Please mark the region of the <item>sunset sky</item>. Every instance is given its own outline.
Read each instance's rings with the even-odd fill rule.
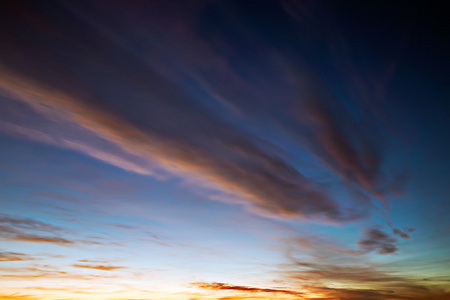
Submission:
[[[450,300],[450,38],[448,12],[438,1],[216,0],[3,0],[0,9],[0,299],[42,300],[83,299],[118,300],[236,300],[242,299],[315,300]]]

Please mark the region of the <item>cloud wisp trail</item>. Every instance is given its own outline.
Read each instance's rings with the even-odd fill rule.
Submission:
[[[218,97],[251,119],[266,119],[306,142],[312,154],[321,160],[342,179],[349,182],[348,189],[358,189],[386,201],[382,191],[385,179],[380,172],[381,157],[370,140],[362,137],[364,133],[349,121],[343,121],[350,115],[340,108],[341,116],[329,108],[339,106],[338,102],[322,90],[326,87],[311,76],[285,69],[279,61],[285,50],[275,52],[272,45],[252,31],[247,33],[262,43],[260,48],[273,53],[274,59],[260,62],[262,68],[273,69],[283,81],[277,80],[267,84],[273,78],[258,77],[257,61],[237,67],[230,63],[231,53],[217,53],[214,47],[215,38],[225,33],[220,26],[214,33],[202,33],[194,26],[181,32],[183,38],[191,39],[192,48],[187,50],[184,56],[180,53],[165,53],[179,62],[172,77],[161,73],[161,65],[152,65],[142,56],[142,48],[133,48],[127,35],[116,30],[122,27],[130,34],[142,33],[141,40],[147,43],[145,49],[157,55],[164,43],[170,44],[178,34],[162,36],[159,45],[151,38],[158,35],[158,29],[149,32],[133,31],[135,23],[126,16],[117,23],[111,24],[110,14],[121,13],[113,8],[95,21],[90,15],[97,4],[81,3],[79,7],[65,7],[55,3],[56,11],[35,10],[36,18],[30,19],[26,15],[16,19],[17,10],[14,4],[3,13],[11,26],[2,32],[2,88],[39,111],[49,110],[66,116],[72,122],[131,155],[145,158],[173,174],[187,178],[196,178],[223,192],[245,200],[248,206],[262,214],[273,216],[292,216],[338,223],[364,218],[372,208],[364,193],[351,193],[352,208],[347,207],[335,199],[316,182],[301,172],[278,153],[267,147],[271,142],[230,121],[230,116],[224,116],[196,98],[178,78],[181,66],[189,70],[189,76],[203,83],[198,88],[209,91],[209,97]],[[152,172],[78,141],[59,140],[61,146],[76,150],[125,169],[151,175]],[[190,57],[197,51],[205,51],[205,58],[217,72],[215,78],[204,73],[204,67]],[[267,109],[277,96],[286,100],[287,106],[274,113]],[[239,40],[242,24],[234,22],[235,32],[232,40],[222,36],[225,43],[234,43]],[[236,85],[224,86],[222,78],[229,78],[242,88],[234,91]],[[149,28],[154,19],[164,24],[175,17],[169,14],[166,20],[160,18],[150,19]],[[271,91],[262,94],[250,86],[260,82],[262,90]],[[246,79],[239,71],[242,67],[252,79]],[[53,36],[59,36],[54,47],[44,47],[54,42]],[[32,26],[37,19],[42,20],[42,26]],[[14,30],[25,30],[27,35],[18,34]],[[205,11],[214,11],[215,7],[206,6]],[[138,14],[140,6],[130,6]],[[194,15],[198,6],[192,5],[191,10]],[[55,26],[56,22],[63,22],[65,26]],[[79,35],[81,27],[87,35]],[[68,17],[66,21],[60,19],[63,15]],[[233,49],[239,45],[229,44]],[[209,20],[200,17],[203,23]],[[219,16],[226,19],[229,15]],[[23,52],[25,46],[29,51]]]

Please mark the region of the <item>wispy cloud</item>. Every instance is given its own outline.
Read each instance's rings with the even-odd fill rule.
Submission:
[[[402,272],[401,268],[397,268],[389,263],[373,263],[373,252],[381,254],[392,254],[396,249],[396,240],[379,229],[372,228],[365,231],[362,239],[354,245],[360,249],[352,249],[335,241],[332,237],[319,235],[308,235],[284,240],[286,247],[285,256],[289,262],[280,266],[280,273],[291,286],[298,287],[304,294],[304,299],[313,299],[317,297],[325,299],[374,299],[378,300],[397,299],[423,299],[445,294],[444,290],[437,288],[424,282],[421,277]]]
[[[365,231],[363,238],[359,242],[360,250],[349,249],[321,236],[310,236],[288,239],[286,257],[290,263],[280,265],[280,273],[291,286],[298,287],[303,293],[304,299],[350,299],[396,300],[407,299],[411,300],[426,299],[446,299],[447,295],[445,289],[440,288],[440,280],[435,281],[436,285],[430,285],[421,277],[402,272],[401,268],[397,268],[392,264],[373,263],[371,257],[373,251],[382,254],[390,254],[396,251],[395,239],[378,229],[370,229]],[[350,287],[352,288],[342,288],[341,286]]]
[[[344,264],[340,265],[336,264],[335,265],[326,263],[314,263],[297,261],[293,264],[300,270],[290,272],[292,277],[303,281],[307,281],[324,280],[328,281],[351,282],[361,283],[366,282],[387,282],[404,281],[405,278],[389,274],[383,271],[378,271],[374,265],[358,265]]]
[[[24,234],[16,234],[12,236],[13,240],[26,242],[41,243],[48,243],[60,245],[70,245],[74,243],[73,241],[64,238],[56,237],[48,237],[29,234],[30,235]]]
[[[312,76],[299,71],[301,64],[286,71],[284,57],[285,49],[276,50],[252,29],[247,33],[261,44],[258,48],[270,55],[265,59],[256,55],[254,61],[240,61],[238,66],[232,64],[232,53],[217,53],[216,43],[218,37],[228,48],[253,47],[246,44],[239,22],[230,22],[236,33],[231,38],[226,35],[225,29],[202,18],[203,28],[215,28],[215,32],[201,32],[191,24],[179,32],[168,30],[162,33],[161,44],[168,46],[178,38],[190,40],[191,48],[175,47],[164,55],[177,63],[162,66],[150,63],[142,51],[131,46],[129,38],[134,35],[133,24],[127,35],[113,29],[130,21],[126,15],[121,18],[90,18],[90,7],[68,5],[79,27],[55,26],[53,14],[40,10],[35,19],[26,19],[12,28],[31,27],[32,42],[11,31],[2,32],[5,53],[2,63],[2,77],[1,86],[22,101],[41,111],[46,107],[63,114],[74,123],[120,148],[130,155],[148,158],[172,173],[185,178],[196,178],[223,192],[243,199],[254,211],[273,216],[292,216],[336,222],[345,222],[365,217],[371,205],[361,194],[353,200],[360,204],[349,210],[322,188],[320,184],[305,175],[270,146],[272,142],[249,132],[248,128],[236,125],[226,116],[199,100],[180,78],[180,70],[187,70],[188,76],[197,83],[196,88],[208,98],[221,99],[244,114],[248,120],[269,121],[309,143],[312,154],[324,161],[336,174],[369,193],[383,199],[380,169],[382,156],[369,138],[370,127],[351,121],[350,115],[329,92],[320,92],[328,88]],[[135,165],[78,141],[63,141],[62,145],[123,168],[146,173]],[[59,46],[41,51],[20,52],[26,44],[31,50],[47,43],[48,35],[31,25],[38,18],[61,35]],[[162,22],[171,28],[180,22],[190,22],[188,16],[178,20],[168,13],[166,17],[142,18],[143,22]],[[205,13],[218,8],[187,4],[187,13]],[[13,11],[6,11],[4,17],[13,25],[17,20]],[[285,106],[275,111],[269,108],[281,97]],[[143,10],[138,4],[127,7],[140,17]],[[147,50],[158,56],[161,49],[156,47]],[[154,35],[148,34],[141,37],[150,43]],[[154,10],[169,9],[161,2]],[[114,20],[114,25],[104,29],[108,20]],[[76,33],[83,29],[87,32],[84,37]],[[258,92],[255,84],[261,86],[264,92]],[[203,53],[202,62],[197,59],[199,53]],[[260,68],[274,71],[260,73]],[[95,47],[90,46],[92,40],[97,41]],[[226,21],[232,15],[222,15]],[[150,24],[145,28],[160,28]],[[72,78],[63,82],[59,78]],[[63,57],[57,55],[62,52],[67,54]],[[127,61],[126,67],[119,61]],[[244,71],[251,80],[242,75]]]
[[[41,243],[50,243],[60,245],[69,245],[74,243],[74,242],[65,238],[54,235],[59,235],[63,233],[63,229],[62,228],[45,223],[29,219],[16,218],[5,215],[0,215],[0,238],[19,241]],[[46,235],[42,235],[43,232]]]
[[[16,124],[12,122],[4,121],[0,121],[0,132],[5,134],[29,139],[38,142],[77,151],[109,164],[128,171],[144,175],[149,175],[158,176],[148,162],[139,164],[133,161],[131,156],[111,148],[106,147],[97,141],[100,139],[92,138],[89,133],[77,128],[76,124],[72,123],[67,120],[53,123],[58,124],[58,131],[50,133],[45,131],[52,126],[44,126],[45,122],[50,123],[45,117],[40,117],[38,124]],[[78,132],[72,139],[68,131],[73,128]],[[31,113],[25,110],[23,113],[27,113],[31,120],[33,115],[37,115],[36,112]],[[67,130],[60,130],[63,128]],[[91,145],[88,144],[90,141]]]
[[[36,259],[34,257],[23,253],[11,252],[4,251],[0,251],[0,261],[25,261],[32,260]]]
[[[19,293],[14,293],[12,294],[0,294],[0,298],[2,299],[9,300],[14,300],[18,299],[25,300],[40,300],[43,298],[31,295],[27,295]]]
[[[365,251],[374,251],[379,254],[388,254],[395,253],[398,249],[396,245],[396,240],[380,230],[376,229],[369,229],[364,232],[364,237],[358,241],[358,245]]]
[[[74,264],[71,266],[78,268],[82,268],[99,270],[106,271],[113,271],[115,270],[125,268],[121,266],[99,265],[95,265],[79,264]]]
[[[84,240],[72,239],[65,237],[68,233],[66,229],[46,223],[31,219],[25,218],[18,218],[2,214],[4,215],[0,215],[0,239],[25,242],[38,243],[46,243],[64,246],[71,246],[77,244],[90,244],[101,245],[105,243],[97,240],[82,239]]]
[[[250,293],[265,293],[280,294],[284,294],[296,296],[301,297],[302,293],[292,290],[282,289],[260,288],[232,285],[224,283],[216,283],[218,282],[211,283],[201,282],[197,282],[192,284],[198,288],[220,291],[220,290]]]
[[[50,105],[68,109],[72,112],[72,117],[82,125],[134,154],[143,155],[150,155],[170,171],[185,174],[194,174],[200,179],[208,181],[221,190],[235,194],[248,200],[251,205],[270,214],[290,216],[316,216],[338,221],[359,218],[358,213],[342,211],[336,203],[326,195],[317,190],[312,182],[281,160],[267,153],[243,137],[239,137],[238,132],[229,131],[227,135],[235,136],[236,141],[231,144],[221,146],[211,151],[196,147],[186,140],[160,137],[155,131],[142,131],[118,117],[62,95],[50,94],[37,87],[16,88],[8,87],[23,94],[27,90],[25,98],[32,94],[40,94],[39,99],[44,100],[41,104]],[[222,152],[230,158],[226,160],[218,155]],[[204,128],[209,128],[218,126],[212,123]],[[218,131],[232,130],[224,128],[217,127]],[[238,163],[239,159],[244,159],[247,163]],[[33,103],[38,99],[25,99]]]
[[[394,234],[399,236],[405,239],[408,239],[410,237],[407,233],[400,231],[402,230],[396,229],[394,227],[393,232]]]
[[[442,290],[429,285],[425,285],[423,281],[404,276],[399,272],[383,268],[383,266],[368,263],[356,265],[349,263],[340,264],[312,263],[297,261],[290,266],[290,270],[285,273],[289,278],[290,284],[295,280],[300,288],[304,291],[305,299],[317,299],[315,295],[319,294],[326,299],[346,299],[350,300],[363,299],[385,300],[396,299],[394,300],[407,299],[411,300],[426,299],[436,297],[436,299],[444,299],[449,296]],[[333,287],[337,284],[349,285],[353,288],[339,288]]]

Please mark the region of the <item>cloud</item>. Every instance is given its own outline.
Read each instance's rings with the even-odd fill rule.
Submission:
[[[172,173],[189,178],[195,177],[226,193],[232,194],[246,200],[247,204],[256,211],[273,216],[290,216],[320,219],[335,222],[351,221],[366,216],[364,209],[346,209],[324,192],[319,185],[302,174],[284,159],[263,145],[271,143],[257,138],[211,111],[188,94],[112,41],[102,38],[97,30],[87,30],[86,24],[78,23],[96,40],[102,41],[94,52],[74,45],[89,45],[86,40],[68,27],[64,35],[70,45],[73,38],[79,41],[69,47],[62,45],[46,51],[29,51],[25,54],[16,51],[29,41],[20,39],[8,32],[2,33],[8,59],[2,61],[2,87],[39,111],[46,107],[65,114],[75,123],[132,155],[150,158]],[[68,146],[95,156],[101,155],[91,147],[72,143]],[[34,28],[32,32],[36,39],[32,44],[32,48],[46,42],[47,37]],[[53,51],[64,52],[69,59],[55,60]],[[118,63],[117,55],[129,61],[126,67]],[[94,83],[89,78],[97,77],[97,72],[102,72],[102,79]],[[73,79],[63,82],[58,80],[67,76]],[[106,155],[101,154],[102,160],[111,161]],[[53,19],[49,17],[45,22],[51,23]],[[93,59],[97,62],[93,65],[88,62]],[[10,23],[16,19],[9,15]]]
[[[0,251],[0,261],[23,261],[34,260],[34,258],[33,257],[23,253],[12,252]]]
[[[388,274],[386,272],[377,270],[375,266],[343,264],[343,265],[323,263],[316,263],[296,261],[292,265],[293,270],[288,272],[290,278],[305,281],[312,281],[323,280],[333,282],[352,282],[356,283],[369,282],[388,282],[405,281],[405,278]]]
[[[42,278],[59,279],[66,279],[71,281],[76,280],[92,280],[96,278],[117,278],[113,275],[104,275],[80,274],[72,272],[62,271],[52,266],[48,265],[35,265],[31,267],[0,268],[1,273],[0,277],[4,280],[12,280],[16,281],[23,280],[29,282],[29,280]]]
[[[402,268],[391,263],[384,264],[371,262],[371,258],[374,251],[379,253],[386,254],[394,251],[396,241],[387,234],[377,229],[369,229],[364,232],[364,236],[359,242],[360,250],[349,249],[326,237],[318,235],[306,235],[302,237],[287,239],[285,256],[289,262],[280,266],[280,273],[291,286],[296,287],[303,292],[303,299],[331,299],[362,300],[369,299],[378,300],[407,299],[411,300],[426,299],[434,297],[445,299],[445,290],[438,286],[444,282],[437,278],[434,285],[427,284],[421,277],[413,276],[408,272],[404,273]],[[404,262],[414,267],[417,262],[414,258],[412,262]]]
[[[78,151],[98,160],[138,174],[156,176],[145,166],[128,156],[154,162],[179,178],[200,180],[209,186],[238,198],[254,211],[268,216],[295,217],[341,223],[364,218],[371,207],[367,194],[386,202],[394,181],[382,172],[387,141],[379,120],[372,114],[359,114],[370,109],[351,97],[334,85],[330,88],[317,72],[310,72],[309,57],[290,60],[292,53],[305,54],[306,50],[296,48],[282,49],[285,44],[308,44],[293,41],[298,32],[288,32],[274,22],[255,22],[230,10],[221,10],[221,2],[231,6],[242,1],[213,1],[206,7],[195,1],[181,1],[175,13],[161,11],[174,4],[167,1],[133,2],[123,9],[126,1],[117,1],[110,7],[102,6],[104,2],[80,1],[66,2],[55,5],[38,3],[10,4],[0,14],[5,25],[0,30],[0,86],[10,92],[15,100],[54,122],[53,128],[63,124],[64,117],[71,123],[119,150],[106,151],[95,142],[66,138],[67,130],[59,133],[35,129],[28,124],[1,123],[5,131],[42,142]],[[347,255],[360,264],[365,253],[391,254],[397,252],[396,239],[377,229],[368,229],[358,244],[361,250],[346,249],[338,244],[311,237],[296,240],[304,248],[317,249],[314,262],[296,261],[290,278],[309,283],[317,281],[316,289],[330,299],[403,299],[390,293],[389,284],[407,289],[418,289],[397,273],[384,271],[366,261],[359,266],[346,262],[332,264],[326,255],[338,258]],[[87,244],[101,244],[96,241],[80,241],[67,238],[65,229],[32,220],[2,217],[0,221],[1,237],[10,240],[67,245],[83,242]],[[328,171],[324,177],[309,174],[300,163],[289,161],[284,151],[272,145],[274,140],[288,145],[289,152],[303,151],[308,161],[312,155]],[[196,283],[197,287],[209,290],[300,295],[294,291],[283,289],[259,288],[221,283]],[[350,210],[328,184],[330,178],[351,191],[355,191]],[[352,284],[383,283],[383,291],[366,288],[342,289],[318,286],[323,282]],[[80,261],[71,267],[109,271],[123,267]],[[285,0],[290,13],[296,15],[303,8]],[[406,238],[413,229],[393,230],[393,234]],[[271,28],[270,34],[257,31],[254,23]],[[311,13],[313,4],[308,3],[303,6],[305,16]],[[332,77],[324,61],[320,66]],[[273,18],[254,18],[261,20],[277,20]]]
[[[102,245],[105,243],[95,240],[74,240],[63,237],[60,236],[68,234],[66,229],[42,222],[26,218],[18,218],[7,215],[0,214],[0,239],[25,242],[38,243],[46,243],[64,246],[69,246],[77,244],[75,243],[88,244]]]
[[[59,245],[70,245],[74,243],[74,241],[68,240],[64,238],[56,237],[50,237],[42,236],[27,234],[17,234],[12,237],[13,240],[26,242],[41,243],[49,243]]]
[[[204,16],[200,33],[203,39],[212,49],[213,54],[208,61],[217,68],[216,74],[208,74],[209,78],[202,78],[202,82],[207,82],[208,87],[224,98],[248,117],[260,117],[266,122],[277,124],[309,148],[311,152],[340,177],[364,190],[386,203],[386,195],[398,188],[403,183],[382,173],[381,168],[388,143],[386,136],[390,136],[383,126],[383,122],[372,110],[375,101],[368,103],[367,99],[361,95],[347,95],[347,102],[343,106],[336,93],[329,88],[311,61],[317,60],[315,43],[311,50],[307,42],[293,49],[293,42],[285,43],[296,39],[299,33],[291,29],[285,18],[279,20],[285,39],[278,40],[263,34],[265,29],[270,32],[274,27],[267,28],[261,23],[255,24],[247,20],[236,20],[236,14],[228,5],[225,10],[219,3],[208,7],[209,11],[214,17]],[[359,94],[371,95],[371,83],[359,81],[357,88],[364,91]],[[319,38],[325,36],[329,38],[334,36],[316,29],[322,27],[322,22],[311,26]],[[197,77],[206,71],[200,66],[194,64],[190,71]],[[318,8],[320,4],[315,5],[302,3],[302,10]],[[236,62],[242,52],[253,53],[243,60]],[[343,81],[343,93],[349,93],[344,89],[347,84],[353,88],[355,83]],[[226,80],[233,82],[228,87],[220,83]],[[345,42],[342,36],[338,42],[341,46]],[[344,71],[339,80],[347,75],[347,70]],[[276,109],[263,110],[266,107],[276,107]],[[358,112],[362,116],[355,116],[353,110]],[[336,26],[329,30],[335,32]],[[229,54],[225,49],[232,49]],[[324,52],[331,52],[325,48]]]
[[[286,12],[298,22],[310,43],[306,43],[305,50],[313,63],[317,58],[316,54],[311,55],[310,51],[318,51],[318,47],[327,54],[326,58],[333,67],[323,72],[337,72],[340,76],[339,84],[348,98],[345,104],[352,108],[347,111],[336,105],[338,101],[332,99],[336,94],[328,93],[329,89],[316,82],[306,82],[312,87],[311,94],[305,96],[312,96],[315,102],[302,107],[302,118],[311,129],[310,145],[316,149],[316,154],[329,166],[349,182],[355,183],[387,205],[387,196],[400,193],[411,176],[407,172],[396,170],[391,177],[382,172],[382,165],[390,145],[390,138],[393,133],[385,114],[380,105],[387,98],[387,85],[392,76],[396,63],[391,60],[379,61],[379,65],[368,73],[363,66],[374,57],[361,59],[355,55],[358,51],[354,48],[354,44],[350,43],[345,33],[341,32],[340,15],[331,13],[334,9],[324,2],[313,2],[297,3],[296,1],[286,0],[281,3]],[[365,55],[371,55],[370,51],[366,51]],[[311,62],[311,68],[317,70]],[[311,113],[314,119],[308,118]],[[309,44],[315,45],[310,49]],[[316,125],[317,132],[312,125]],[[399,37],[404,34],[399,33]]]
[[[441,291],[433,290],[424,287],[416,286],[409,286],[407,289],[395,291],[395,288],[362,289],[354,288],[340,288],[318,287],[310,287],[310,290],[314,292],[323,294],[325,298],[319,298],[313,297],[304,299],[321,299],[332,300],[336,299],[343,300],[420,300],[424,299],[437,300],[445,300],[450,298],[450,294]]]
[[[16,228],[25,230],[29,230],[49,232],[60,232],[64,230],[59,227],[55,226],[42,222],[31,219],[25,218],[17,218],[4,214],[0,214],[0,225],[4,232],[12,231]]]
[[[154,176],[150,170],[124,157],[129,156],[143,158],[182,178],[196,178],[221,191],[244,200],[254,211],[271,216],[293,216],[339,223],[364,218],[371,206],[362,193],[353,200],[353,209],[348,209],[320,184],[304,174],[300,166],[288,162],[266,136],[255,134],[248,125],[268,124],[290,134],[290,141],[299,147],[308,146],[309,151],[339,178],[349,182],[348,189],[360,189],[384,201],[388,178],[380,171],[383,160],[383,141],[379,122],[374,118],[355,119],[349,109],[341,103],[320,77],[309,73],[308,58],[293,58],[292,53],[306,53],[305,49],[293,49],[277,38],[270,38],[245,18],[236,20],[234,9],[221,9],[222,4],[197,1],[183,5],[182,13],[162,1],[155,1],[152,5],[117,1],[117,6],[106,8],[100,3],[66,3],[51,10],[37,9],[30,3],[21,8],[21,12],[28,11],[32,18],[11,8],[2,13],[11,28],[1,32],[4,54],[2,58],[2,87],[38,111],[52,111],[53,116],[61,114],[73,123],[120,149],[124,153],[116,155],[86,142],[66,139],[61,145],[130,171]],[[44,47],[53,41],[41,27],[33,26],[37,19],[61,38],[53,47]],[[30,39],[18,34],[29,29]],[[286,31],[288,37],[295,38],[298,32]],[[140,40],[140,47],[135,46],[135,40]],[[238,115],[244,122],[235,122]],[[127,4],[127,10],[119,8]]]
[[[73,241],[54,235],[63,233],[63,229],[49,224],[29,219],[16,218],[5,215],[0,215],[0,238],[11,240],[38,243],[50,243],[60,245],[69,245],[74,243]],[[39,234],[43,232],[47,235]],[[51,234],[50,236],[46,234]]]
[[[288,250],[287,253],[290,258],[293,255],[298,252],[303,255],[307,254],[317,260],[323,261],[325,259],[332,257],[339,259],[347,258],[349,257],[353,260],[358,256],[362,255],[366,252],[360,250],[350,249],[335,241],[330,237],[318,235],[305,235],[284,240],[286,241]]]
[[[43,113],[34,110],[29,107],[21,105],[15,105],[18,99],[10,98],[0,98],[0,104],[7,108],[0,114],[0,132],[12,136],[16,136],[51,145],[76,151],[92,157],[108,164],[115,166],[124,170],[144,175],[161,176],[155,172],[156,166],[152,166],[150,162],[134,157],[120,150],[112,144],[105,141],[86,130],[84,130],[68,119],[63,115],[58,115],[58,112],[51,111],[51,114],[46,109]],[[21,114],[27,116],[26,121],[20,121],[24,124],[17,124],[17,120]]]
[[[302,293],[296,291],[283,289],[256,288],[254,287],[241,286],[231,285],[224,283],[213,283],[197,282],[192,284],[197,287],[204,289],[215,290],[219,291],[221,290],[241,292],[250,293],[264,293],[283,294],[297,296],[301,297]]]
[[[419,285],[409,284],[404,285],[400,284],[392,286],[384,286],[376,288],[337,288],[324,286],[317,282],[313,285],[305,284],[298,285],[302,292],[300,293],[293,290],[275,289],[255,288],[243,286],[236,286],[223,283],[208,283],[200,282],[192,284],[198,288],[220,291],[230,291],[241,292],[249,294],[258,293],[270,293],[298,297],[302,299],[329,300],[333,300],[337,299],[344,300],[408,300],[437,299],[441,300],[448,299],[448,294],[441,291],[430,289]],[[257,296],[249,295],[243,295],[239,296],[228,296],[219,298],[220,300],[245,299],[261,299]]]
[[[396,294],[394,291],[390,290],[364,289],[360,289],[356,288],[352,289],[348,288],[340,288],[318,287],[310,287],[310,290],[324,295],[324,298],[318,298],[321,299],[325,299],[330,300],[334,299],[345,300],[400,300],[413,299],[411,298]],[[313,298],[306,298],[309,299],[315,299]]]
[[[123,169],[125,170],[134,172],[139,174],[148,175],[155,174],[147,168],[140,166],[133,162],[128,161],[119,156],[105,152],[99,149],[94,148],[79,141],[75,141],[63,139],[62,146],[78,151],[105,162]]]
[[[404,232],[400,231],[399,229],[395,229],[394,227],[393,232],[394,234],[400,236],[401,238],[408,239],[410,236]]]
[[[117,266],[97,265],[86,265],[78,264],[74,264],[71,266],[78,268],[82,268],[99,270],[106,271],[113,271],[115,270],[124,268],[125,267]]]
[[[73,113],[73,118],[77,120],[80,124],[122,147],[133,154],[142,155],[149,155],[172,172],[184,174],[192,174],[210,183],[223,191],[234,194],[248,200],[255,207],[272,215],[316,217],[339,221],[351,220],[361,217],[361,213],[352,211],[341,211],[338,204],[317,189],[312,182],[281,160],[267,153],[235,132],[235,139],[227,145],[221,143],[220,148],[209,150],[191,146],[187,140],[160,137],[154,132],[139,130],[124,120],[108,113],[69,99],[63,95],[51,94],[43,91],[39,88],[29,86],[25,89],[21,88],[12,88],[17,91],[35,94],[40,94],[46,105],[64,106]],[[218,125],[212,124],[205,127],[210,128]],[[229,158],[220,157],[221,152]]]
[[[359,186],[364,190],[372,194],[376,197],[385,202],[384,196],[379,191],[385,179],[380,173],[381,161],[381,154],[378,148],[382,143],[371,141],[361,129],[353,127],[349,121],[345,121],[344,118],[351,118],[345,112],[329,107],[332,100],[330,95],[319,96],[324,93],[322,87],[314,87],[309,96],[310,102],[303,106],[299,115],[300,120],[304,123],[309,134],[307,144],[312,148],[314,153],[319,157],[332,169],[344,179]]]
[[[356,243],[364,250],[369,252],[374,251],[379,254],[390,254],[395,253],[398,249],[396,246],[396,240],[385,233],[377,229],[369,229],[364,232],[364,237]]]
[[[11,300],[40,300],[43,298],[31,295],[27,295],[18,293],[14,293],[12,294],[0,294],[0,299]]]
[[[285,273],[292,285],[295,281],[304,293],[304,299],[315,299],[320,294],[323,298],[318,299],[334,299],[357,300],[369,299],[378,300],[407,299],[411,300],[426,299],[438,296],[445,293],[443,291],[432,286],[426,286],[419,280],[406,276],[402,276],[400,272],[383,269],[383,266],[373,264],[366,261],[366,263],[359,262],[358,265],[346,261],[344,264],[312,263],[294,260]],[[335,285],[350,286],[353,288],[336,288]]]

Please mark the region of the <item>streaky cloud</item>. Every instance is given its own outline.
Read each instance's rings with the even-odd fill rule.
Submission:
[[[73,264],[72,267],[90,269],[92,269],[106,271],[113,271],[124,268],[125,267],[119,266],[101,265],[80,264],[79,264]]]
[[[102,245],[105,243],[95,240],[87,240],[69,239],[61,235],[67,235],[67,230],[63,228],[28,218],[18,218],[0,213],[0,239],[4,240],[37,243],[45,243],[63,246],[73,246],[77,244],[96,245]]]
[[[29,255],[23,253],[11,252],[4,251],[0,251],[0,261],[25,261],[34,260],[35,258]]]
[[[191,285],[204,289],[215,290],[219,291],[221,290],[241,292],[250,293],[263,293],[284,294],[291,295],[300,297],[303,293],[292,290],[281,289],[259,288],[244,286],[230,285],[230,284],[214,282],[215,283],[197,282]]]
[[[321,92],[328,87],[308,72],[307,63],[299,61],[289,68],[284,57],[290,57],[289,51],[283,48],[276,50],[273,44],[253,30],[243,31],[241,22],[231,21],[232,35],[227,37],[225,28],[209,23],[207,15],[220,8],[220,4],[215,5],[196,2],[186,5],[185,17],[174,21],[170,11],[156,16],[158,11],[170,9],[162,0],[151,4],[134,4],[127,7],[150,29],[147,33],[136,27],[137,23],[126,15],[121,18],[108,19],[109,13],[122,14],[119,1],[116,6],[104,11],[104,15],[93,18],[91,13],[102,8],[100,4],[82,2],[78,5],[68,3],[55,5],[52,11],[37,9],[28,2],[21,11],[33,11],[35,18],[23,17],[19,23],[13,6],[2,14],[12,27],[1,32],[4,54],[1,61],[2,87],[37,110],[47,108],[64,114],[76,124],[120,148],[129,154],[155,161],[164,169],[183,178],[194,177],[209,184],[213,188],[245,200],[248,206],[255,211],[266,215],[280,217],[300,217],[334,223],[348,222],[367,217],[372,205],[363,196],[351,200],[357,204],[350,209],[335,199],[318,184],[273,149],[270,142],[231,121],[229,117],[213,109],[196,95],[181,78],[182,73],[196,82],[197,88],[209,98],[220,99],[243,114],[246,119],[274,123],[293,135],[309,142],[311,152],[342,178],[384,201],[383,187],[384,176],[379,172],[383,157],[368,136],[378,138],[379,134],[367,135],[373,131],[371,126],[347,120],[350,115],[329,92]],[[98,151],[93,146],[64,140],[63,145],[110,163],[132,170],[139,170],[135,167]],[[252,60],[232,63],[233,53],[217,52],[217,36],[232,50],[242,46],[249,49],[260,48]],[[53,41],[42,28],[31,26],[38,19],[60,36],[55,47],[42,47]],[[139,31],[144,47],[135,48],[130,40]],[[20,28],[29,29],[29,36],[25,37],[14,32]],[[168,47],[187,39],[190,47]],[[200,24],[208,30],[202,32],[192,20],[199,16]],[[255,47],[246,43],[245,34],[261,46]],[[54,26],[56,21],[61,22],[61,15],[67,15],[63,22],[68,26]],[[152,55],[164,57],[159,63],[148,59]],[[142,11],[154,13],[155,18],[143,17]],[[340,107],[341,117],[331,112],[335,106]],[[282,99],[280,109],[272,110],[278,99]],[[232,15],[217,15],[227,21]],[[155,21],[169,26],[153,26]],[[198,61],[198,52],[203,54],[202,61]],[[186,26],[176,26],[187,21]],[[31,51],[20,51],[25,47]],[[259,92],[255,85],[262,87]],[[79,35],[80,30],[87,34]]]
[[[95,105],[89,104],[56,91],[52,91],[13,76],[9,73],[3,73],[2,86],[17,94],[20,98],[32,105],[49,105],[69,112],[74,121],[104,138],[116,144],[132,154],[143,155],[148,155],[170,171],[180,174],[192,174],[203,180],[210,182],[214,186],[226,192],[232,193],[248,200],[250,204],[272,215],[291,216],[317,217],[339,222],[356,219],[363,216],[361,212],[347,211],[341,211],[337,203],[324,194],[318,191],[309,180],[280,160],[265,153],[250,142],[238,142],[242,137],[237,136],[237,145],[233,148],[227,145],[212,152],[205,149],[194,147],[182,139],[177,139],[161,136],[157,131],[141,130],[131,124],[122,118]],[[226,160],[217,154],[225,150],[224,155],[246,160],[249,168],[233,159]]]

